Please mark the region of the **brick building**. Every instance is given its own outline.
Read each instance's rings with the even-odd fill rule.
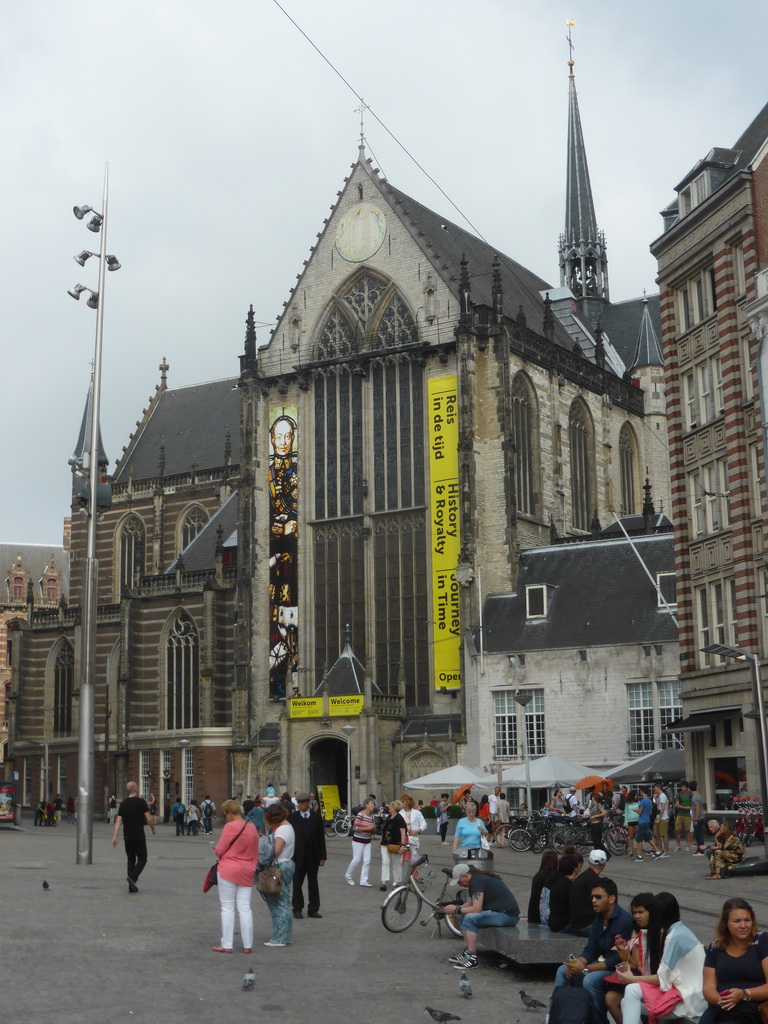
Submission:
[[[758,343],[749,321],[750,307],[757,302],[756,276],[768,257],[768,110],[765,106],[731,149],[716,147],[696,163],[676,187],[677,197],[662,213],[665,232],[651,246],[658,261],[669,430],[672,497],[680,626],[682,700],[685,718],[674,727],[689,733],[687,748],[689,773],[698,779],[711,808],[724,805],[735,792],[759,792],[754,722],[744,718],[752,706],[749,667],[701,651],[712,642],[742,648],[765,657],[768,650],[768,627],[765,530],[765,467],[759,396]]]

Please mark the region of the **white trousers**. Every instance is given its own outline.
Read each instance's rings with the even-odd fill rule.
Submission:
[[[623,1024],[640,1024],[642,1012],[647,1012],[645,1006],[643,996],[643,990],[639,984],[635,983],[626,986],[621,1005]]]
[[[218,885],[221,913],[221,946],[226,949],[232,949],[234,938],[235,908],[237,908],[242,946],[245,950],[253,947],[253,920],[251,906],[252,886],[242,886],[224,879],[219,876]]]
[[[380,847],[381,853],[381,883],[386,885],[390,880],[390,874],[393,887],[401,884],[402,876],[402,853],[390,854],[386,845]]]
[[[359,843],[352,841],[352,859],[345,873],[345,877],[349,879],[358,863],[362,862],[360,880],[360,884],[363,885],[368,882],[369,869],[371,858],[371,843]]]

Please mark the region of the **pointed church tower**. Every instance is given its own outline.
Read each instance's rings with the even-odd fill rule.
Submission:
[[[69,462],[73,469],[87,467],[90,454],[93,408],[93,374],[89,387],[80,429],[74,450]],[[98,464],[101,469],[106,469],[109,460],[104,450],[100,427],[98,429]]]
[[[609,300],[607,257],[604,234],[597,227],[586,154],[581,125],[573,69],[572,48],[569,63],[569,106],[565,232],[560,238],[559,253],[561,285],[570,288],[584,314],[593,323],[600,322],[604,308]]]

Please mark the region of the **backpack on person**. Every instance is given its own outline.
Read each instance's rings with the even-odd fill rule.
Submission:
[[[203,813],[205,818],[209,818],[213,816],[213,805],[211,801],[208,801],[203,804]]]
[[[593,1002],[589,992],[582,988],[567,983],[567,985],[555,988],[552,994],[548,1019],[548,1024],[593,1024]]]

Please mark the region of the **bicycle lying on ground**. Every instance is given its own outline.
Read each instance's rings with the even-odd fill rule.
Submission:
[[[420,915],[424,903],[432,910],[431,914],[420,923],[426,928],[431,918],[441,935],[441,927],[444,922],[452,934],[460,937],[462,933],[458,921],[458,915],[445,915],[439,907],[449,904],[461,904],[466,900],[467,890],[447,891],[452,875],[452,869],[446,868],[440,869],[446,878],[437,899],[430,899],[425,890],[431,881],[439,876],[437,870],[429,867],[428,855],[421,855],[405,863],[404,870],[407,874],[404,882],[387,895],[381,907],[382,924],[391,932],[403,932],[413,925]],[[416,869],[420,869],[417,878],[414,873]]]

